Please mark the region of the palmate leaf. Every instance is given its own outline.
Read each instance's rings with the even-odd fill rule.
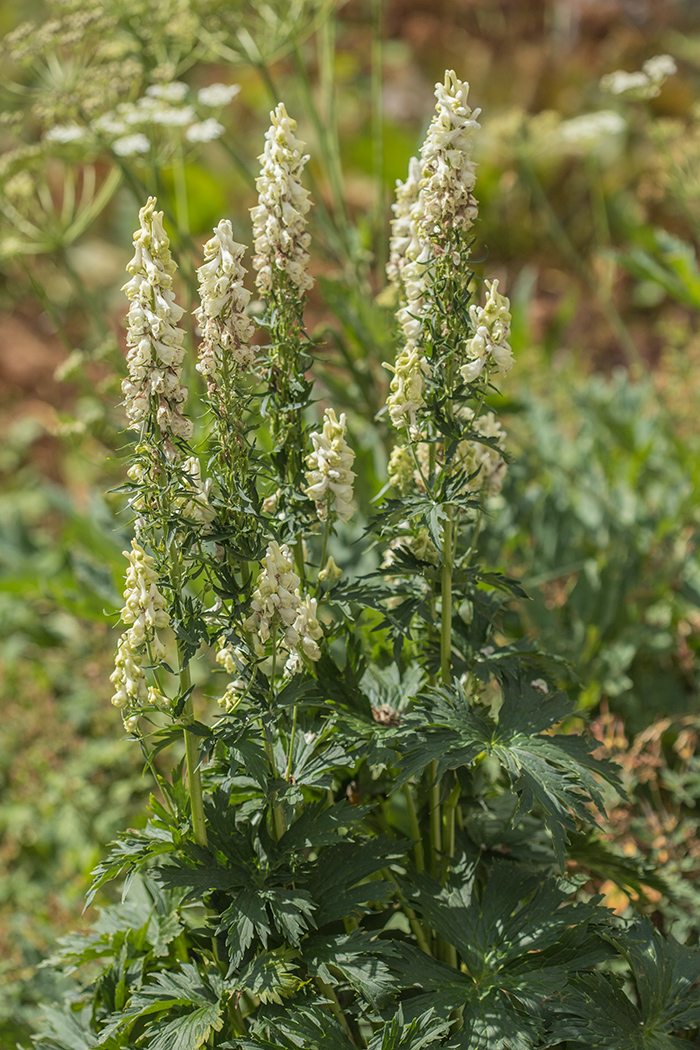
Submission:
[[[211,1031],[219,1031],[223,1024],[223,1010],[222,995],[225,987],[217,974],[202,974],[192,963],[181,963],[181,971],[163,971],[153,975],[152,981],[132,996],[127,1007],[104,1026],[99,1041],[102,1046],[121,1030],[129,1031],[137,1019],[149,1018],[142,1044],[150,1050],[197,1050],[208,1038]],[[177,1014],[175,1018],[166,1016],[175,1010]]]
[[[539,809],[550,833],[559,865],[563,870],[568,831],[589,820],[588,804],[603,807],[600,779],[616,780],[608,765],[592,758],[584,738],[571,735],[550,735],[548,730],[571,712],[572,705],[564,693],[545,698],[528,683],[506,679],[502,682],[503,702],[497,717],[477,711],[457,681],[453,687],[430,691],[417,702],[415,710],[404,718],[404,750],[406,754],[397,788],[434,760],[438,765],[438,776],[450,769],[471,766],[479,756],[491,755],[498,759],[520,800],[513,819],[520,813]]]
[[[392,974],[387,961],[393,954],[391,943],[379,942],[367,931],[358,929],[348,934],[343,934],[328,938],[314,937],[307,940],[303,947],[303,959],[310,973],[317,975],[327,983],[332,984],[338,972],[371,1005],[380,1009],[394,997],[399,988]]]
[[[399,964],[391,964],[402,981],[420,986],[426,994],[408,1002],[416,1013],[430,1004],[443,1016],[459,1008],[464,1022],[459,1034],[457,1046],[474,1050],[525,1050],[536,1045],[546,1020],[550,998],[565,988],[569,974],[605,960],[612,954],[608,945],[587,928],[597,915],[594,905],[567,902],[571,887],[551,878],[544,882],[541,876],[504,860],[491,866],[482,885],[483,872],[475,867],[455,878],[454,884],[445,889],[425,875],[417,875],[404,891],[425,922],[447,943],[455,946],[463,964],[460,970],[444,973],[448,968],[434,960],[428,961],[414,946],[402,945]]]
[[[626,956],[632,970],[638,999],[638,1005],[629,998],[620,979],[614,975],[586,974],[572,981],[570,992],[553,1006],[557,1019],[553,1035],[593,1049],[613,1046],[618,1050],[677,1050],[689,1045],[687,1040],[676,1037],[700,1027],[700,997],[698,993],[700,978],[700,951],[680,944],[671,938],[664,938],[645,920],[620,933],[615,933],[611,938]]]
[[[352,1050],[353,1046],[341,1024],[330,1014],[328,1000],[319,998],[308,988],[291,1001],[287,1000],[281,1005],[265,1006],[259,1013],[254,1026],[255,1036],[274,1040],[276,1045],[297,1050],[302,1047],[306,1050]]]
[[[371,875],[386,867],[391,860],[403,857],[405,851],[397,847],[394,841],[384,838],[379,838],[362,842],[347,840],[326,848],[321,854],[309,875],[306,884],[317,907],[313,917],[319,928],[330,922],[346,919],[350,915],[361,916],[365,911],[367,902],[387,900],[393,891],[391,886],[382,879],[370,879]]]
[[[281,837],[278,844],[280,851],[284,853],[294,853],[302,849],[330,845],[337,842],[341,832],[347,832],[362,821],[368,811],[366,807],[352,806],[348,800],[344,800],[326,809],[326,802],[310,804],[304,809],[301,815]]]
[[[91,1050],[94,1046],[95,1034],[91,1024],[92,1014],[92,1006],[86,1005],[75,1011],[67,1005],[62,1008],[42,1006],[36,1041],[37,1046],[44,1050]]]
[[[298,973],[298,968],[294,961],[298,954],[291,948],[279,948],[272,951],[264,951],[258,954],[244,969],[241,973],[230,978],[228,983],[239,991],[250,992],[264,1004],[271,1003],[279,1004],[297,992],[303,983]]]

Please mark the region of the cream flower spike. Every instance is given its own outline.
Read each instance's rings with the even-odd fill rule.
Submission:
[[[127,319],[128,377],[121,383],[130,430],[141,431],[151,410],[155,407],[155,418],[165,439],[172,437],[190,440],[193,430],[192,422],[183,415],[181,408],[187,397],[187,389],[181,385],[181,372],[184,355],[184,332],[178,325],[184,311],[176,302],[172,287],[176,267],[169,250],[169,241],[163,226],[163,213],[155,211],[156,199],[151,197],[139,213],[140,228],[134,235],[134,256],[126,268],[133,277],[123,288],[131,303]],[[167,447],[171,457],[175,456],[174,446],[170,443]]]
[[[248,370],[254,363],[256,354],[249,344],[255,327],[245,313],[252,294],[244,287],[243,280],[247,271],[241,262],[246,248],[234,240],[230,220],[221,220],[214,231],[214,235],[204,246],[204,264],[197,270],[201,305],[194,313],[200,328],[202,338],[197,369],[203,375],[219,378],[226,358],[240,370]]]
[[[471,158],[474,131],[480,128],[477,118],[481,110],[471,110],[468,103],[469,84],[458,79],[452,70],[445,72],[444,83],[435,85],[436,111],[421,150],[422,170],[421,196],[422,202],[420,221],[424,236],[432,241],[443,241],[451,231],[466,232],[472,225],[478,213],[478,206],[473,194],[475,183],[475,165]]]
[[[255,252],[253,265],[257,273],[256,285],[262,296],[269,296],[278,282],[282,273],[300,294],[312,287],[313,281],[306,271],[309,259],[310,235],[306,232],[307,216],[311,206],[308,192],[301,183],[301,178],[308,156],[303,153],[305,144],[295,136],[296,122],[289,117],[283,104],[279,104],[271,114],[271,126],[267,132],[265,149],[261,157],[261,173],[256,182],[259,198],[259,204],[251,210]]]
[[[296,650],[313,660],[319,660],[321,653],[317,643],[322,636],[322,630],[318,622],[316,600],[307,597],[302,601],[299,590],[300,578],[294,571],[292,555],[288,546],[272,541],[268,546],[251,604],[252,613],[244,623],[246,629],[256,634],[261,652],[263,644],[280,631],[284,634],[281,640],[282,647],[290,652]]]
[[[158,589],[158,577],[153,567],[154,559],[147,554],[136,539],[132,539],[131,551],[125,551],[124,555],[129,561],[124,594],[125,604],[120,613],[122,622],[131,626],[122,635],[119,641],[115,661],[115,669],[109,679],[116,689],[111,702],[124,710],[125,726],[133,715],[134,708],[144,704],[149,697],[143,665],[146,659],[160,661],[165,657],[166,649],[157,632],[168,626],[170,621],[165,599]]]
[[[353,482],[356,475],[351,469],[356,455],[344,439],[347,432],[346,417],[343,412],[338,420],[334,410],[329,408],[325,411],[322,431],[310,434],[314,449],[307,457],[306,486],[303,491],[315,502],[318,516],[322,521],[327,518],[329,509],[334,510],[340,521],[347,522],[353,513]]]
[[[498,280],[490,281],[486,280],[485,284],[487,291],[486,304],[482,307],[472,304],[469,309],[474,334],[466,341],[465,349],[470,360],[459,369],[466,382],[472,382],[480,376],[490,357],[501,375],[507,374],[513,363],[513,355],[509,342],[511,318],[509,299],[498,292]]]

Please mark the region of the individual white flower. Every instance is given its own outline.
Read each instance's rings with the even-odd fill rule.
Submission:
[[[513,355],[509,343],[511,317],[509,299],[498,292],[498,280],[485,281],[487,297],[483,307],[472,304],[469,309],[473,334],[465,343],[465,348],[469,361],[459,369],[466,382],[474,382],[480,375],[491,358],[501,376],[507,374],[513,363]]]
[[[280,545],[274,540],[268,546],[261,573],[258,578],[251,605],[252,613],[245,622],[246,629],[256,633],[261,647],[270,638],[282,633],[281,647],[290,651],[297,649],[315,661],[320,657],[320,650],[316,643],[323,636],[316,614],[316,600],[307,598],[302,601],[299,590],[300,579],[294,571],[291,552],[286,544]]]
[[[176,267],[169,250],[169,241],[163,227],[163,214],[155,211],[156,198],[150,198],[139,214],[140,227],[134,235],[134,255],[127,268],[132,277],[123,288],[131,303],[127,319],[128,375],[122,384],[129,427],[139,432],[152,409],[162,434],[188,440],[192,435],[192,423],[182,414],[181,407],[188,393],[180,383],[182,361],[184,356],[184,331],[177,326],[184,310],[176,304],[172,286]]]
[[[278,274],[284,275],[298,293],[311,289],[313,281],[306,271],[309,259],[310,235],[306,232],[307,214],[311,205],[308,192],[302,185],[301,178],[308,156],[303,153],[305,144],[295,136],[296,122],[287,115],[284,105],[280,103],[271,114],[271,126],[265,135],[266,143],[261,159],[261,173],[256,182],[259,204],[251,210],[255,251],[253,264],[257,273],[256,285],[263,297],[270,295],[275,287],[280,285]]]
[[[436,111],[421,149],[422,175],[420,195],[422,199],[421,226],[428,240],[441,242],[449,238],[453,231],[466,232],[472,225],[478,213],[478,206],[473,194],[475,183],[475,166],[471,158],[474,131],[479,129],[478,117],[481,110],[472,110],[467,103],[469,84],[458,79],[452,70],[445,72],[444,84],[435,84]]]
[[[150,143],[148,138],[142,133],[137,133],[116,139],[112,144],[112,151],[119,156],[130,156],[147,153],[150,149]]]
[[[327,519],[329,509],[334,510],[339,520],[347,522],[354,512],[352,483],[357,475],[351,470],[356,455],[345,440],[347,430],[345,413],[337,418],[334,410],[330,408],[325,411],[322,431],[310,434],[314,449],[307,457],[306,486],[303,490],[315,503],[319,520]]]
[[[215,140],[219,138],[225,133],[225,127],[213,118],[209,118],[201,122],[192,124],[185,132],[185,138],[192,143],[207,143]]]
[[[413,346],[403,350],[393,366],[385,362],[383,366],[394,372],[387,404],[392,424],[398,428],[408,425],[414,437],[418,433],[416,413],[426,403],[423,396],[425,375],[429,373],[429,365],[425,357]]]
[[[545,695],[549,692],[549,688],[547,682],[543,678],[539,678],[531,681],[530,684],[531,688],[540,693]]]
[[[187,95],[189,88],[186,83],[178,81],[174,81],[166,84],[154,84],[149,86],[146,90],[146,96],[156,99],[160,99],[170,102],[178,102],[183,100]]]
[[[47,130],[44,136],[44,141],[65,144],[81,140],[85,138],[85,128],[75,124],[67,125],[56,125]]]
[[[318,576],[319,582],[334,582],[342,577],[342,571],[336,564],[332,556],[329,556],[326,563],[325,567],[319,571]]]
[[[200,89],[197,94],[197,100],[201,105],[213,108],[217,108],[225,106],[240,92],[240,85],[236,84],[228,85],[221,83],[215,83],[206,86]]]
[[[204,248],[204,263],[197,271],[201,305],[195,312],[202,339],[197,370],[204,375],[220,377],[225,361],[241,370],[248,370],[255,361],[256,351],[249,345],[255,327],[245,312],[251,296],[242,283],[247,270],[241,263],[246,248],[234,240],[230,220],[221,220]]]

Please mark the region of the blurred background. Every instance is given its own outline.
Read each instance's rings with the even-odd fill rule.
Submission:
[[[470,104],[482,110],[476,144],[480,210],[474,252],[476,274],[498,278],[512,305],[515,367],[502,386],[501,404],[514,458],[482,539],[484,559],[523,580],[532,600],[509,611],[503,636],[544,647],[560,659],[561,684],[573,693],[604,749],[618,761],[628,797],[614,802],[604,839],[610,855],[635,859],[660,875],[664,889],[590,877],[617,913],[638,909],[683,941],[698,940],[700,845],[697,839],[700,609],[698,546],[700,339],[700,4],[695,0],[273,0],[267,3],[212,0],[73,0],[32,4],[5,1],[0,7],[0,581],[0,1045],[26,1039],[38,1000],[54,993],[38,965],[62,935],[80,923],[87,876],[116,830],[136,821],[149,788],[136,745],[124,743],[109,688],[128,528],[121,495],[123,434],[119,384],[124,373],[123,284],[139,207],[154,193],[164,211],[181,272],[181,302],[192,310],[192,278],[202,244],[221,217],[231,217],[237,239],[249,244],[256,164],[272,106],[283,100],[311,154],[315,286],[306,319],[316,350],[321,396],[348,413],[364,484],[363,511],[381,485],[389,437],[376,415],[385,400],[394,345],[384,272],[395,183],[419,148],[434,108],[433,86],[448,68],[470,82]]]

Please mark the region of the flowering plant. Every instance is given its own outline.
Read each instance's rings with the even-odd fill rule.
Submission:
[[[304,146],[282,105],[271,115],[253,219],[261,343],[254,343],[242,255],[227,222],[219,223],[199,271],[198,368],[207,385],[203,400],[189,396],[181,381],[187,339],[174,293],[175,266],[155,199],[142,207],[128,285],[128,375],[123,384],[127,421],[135,436],[127,489],[135,518],[112,700],[142,747],[159,786],[144,830],[125,832],[96,871],[90,898],[109,880],[128,872],[123,904],[107,908],[91,933],[66,940],[56,958],[69,969],[101,963],[75,999],[48,1013],[36,1045],[44,1050],[97,1047],[192,1050],[204,1046],[230,1049],[517,1050],[539,1047],[669,1047],[700,1024],[693,986],[700,976],[699,953],[662,938],[647,924],[619,922],[591,895],[589,877],[611,862],[595,831],[615,776],[576,727],[569,698],[554,686],[558,665],[529,640],[507,643],[498,625],[505,605],[524,596],[517,582],[478,564],[478,543],[506,469],[505,432],[496,415],[495,379],[511,369],[509,302],[493,280],[482,293],[469,263],[477,208],[471,146],[479,113],[468,106],[468,85],[449,72],[436,89],[437,109],[421,153],[397,191],[388,274],[396,303],[399,344],[383,418],[390,425],[387,479],[365,533],[375,568],[357,577],[347,543],[357,477],[349,420],[329,406],[315,428],[313,350],[303,325],[304,296],[310,288]],[[615,857],[618,880],[640,892],[651,875]],[[184,759],[165,775],[157,755],[184,738]],[[215,663],[227,674],[223,687],[210,669]]]

